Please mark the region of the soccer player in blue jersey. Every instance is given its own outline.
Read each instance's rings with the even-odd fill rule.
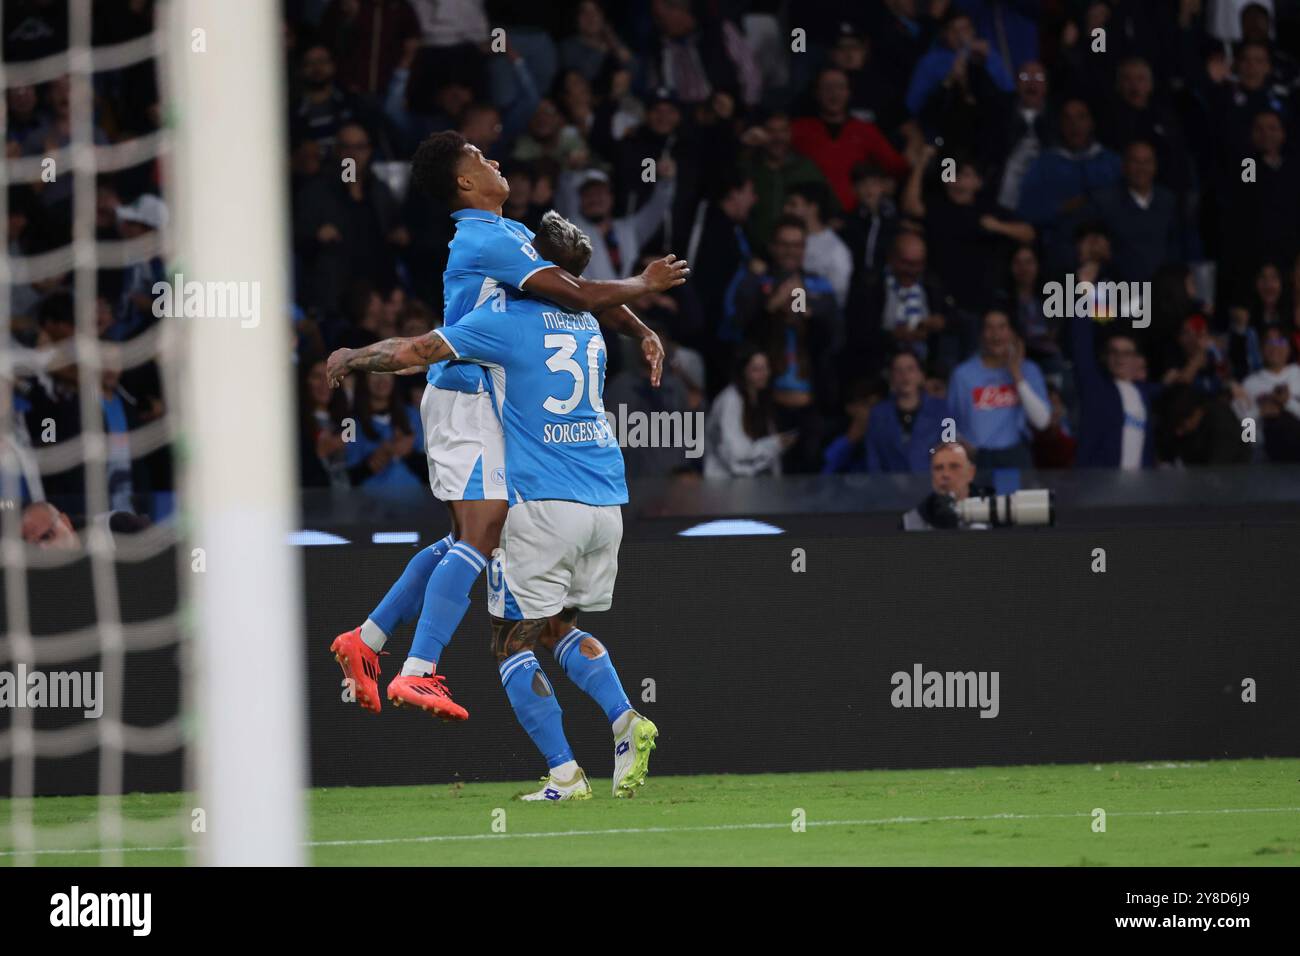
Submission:
[[[602,396],[607,352],[599,324],[589,311],[568,311],[538,298],[512,299],[505,314],[483,305],[452,325],[417,338],[395,339],[331,356],[327,373],[335,384],[351,370],[394,371],[451,357],[481,364],[489,372],[496,409],[504,427],[510,509],[489,573],[489,608],[493,624],[493,647],[504,687],[519,720],[547,761],[548,773],[539,790],[521,796],[525,800],[587,799],[592,790],[565,737],[560,706],[533,650],[538,644],[551,650],[561,669],[602,707],[614,733],[615,763],[612,791],[616,797],[631,796],[644,783],[658,728],[631,708],[606,647],[577,624],[577,612],[606,610],[611,604],[622,532],[620,506],[628,501],[622,454],[604,415]],[[556,213],[547,213],[535,242],[538,251],[576,277],[591,258],[591,240]]]
[[[467,711],[452,700],[436,663],[469,606],[469,590],[498,544],[507,509],[503,439],[483,372],[477,365],[454,361],[430,369],[421,408],[432,491],[451,508],[453,533],[414,556],[398,581],[361,626],[337,636],[330,646],[364,709],[380,711],[378,653],[399,624],[417,619],[414,641],[400,674],[390,682],[386,694],[393,703],[419,707],[445,719],[467,719]],[[503,313],[510,298],[524,291],[572,309],[592,312],[617,331],[638,337],[656,375],[662,367],[663,351],[658,339],[624,304],[649,291],[660,292],[686,281],[687,263],[670,255],[653,263],[640,275],[623,280],[587,281],[563,271],[536,252],[528,228],[501,215],[510,187],[496,164],[456,132],[442,132],[425,139],[412,160],[412,184],[418,189],[451,207],[456,229],[444,278],[444,326],[450,327],[480,305]]]

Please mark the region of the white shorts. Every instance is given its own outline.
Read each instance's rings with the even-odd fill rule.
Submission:
[[[420,405],[429,469],[430,485],[435,497],[444,501],[479,500],[507,500],[503,433],[489,392],[467,393],[427,385]]]
[[[492,616],[511,620],[547,618],[568,607],[590,612],[605,610],[611,606],[622,533],[620,506],[593,506],[559,500],[522,501],[511,507],[501,535],[500,548],[495,551],[488,566],[488,607]]]

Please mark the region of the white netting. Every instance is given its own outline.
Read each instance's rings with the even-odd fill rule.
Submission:
[[[75,438],[44,444],[34,437],[19,447],[16,413],[9,401],[0,402],[0,536],[0,568],[3,572],[5,617],[0,638],[0,671],[39,671],[94,657],[103,676],[103,714],[59,729],[38,729],[32,708],[10,708],[8,729],[0,731],[0,771],[9,775],[7,831],[0,829],[0,862],[25,863],[82,848],[97,847],[102,863],[119,863],[124,846],[184,846],[191,818],[183,808],[161,820],[124,820],[121,803],[127,755],[157,755],[178,751],[188,743],[181,713],[153,726],[132,726],[123,719],[123,696],[131,654],[177,646],[182,710],[188,699],[189,647],[180,610],[186,574],[177,573],[178,604],[156,617],[123,623],[117,566],[155,560],[178,546],[175,519],[132,535],[113,535],[105,521],[89,520],[80,535],[83,548],[70,551],[39,550],[24,543],[21,529],[23,490],[40,497],[38,477],[84,465],[86,517],[110,513],[109,458],[125,446],[133,461],[170,445],[177,437],[181,340],[173,319],[164,318],[144,332],[124,342],[101,342],[97,326],[96,284],[99,269],[128,267],[167,255],[171,241],[165,228],[129,240],[96,241],[96,176],[167,158],[171,145],[167,129],[104,145],[94,143],[94,76],[143,63],[156,63],[159,88],[165,93],[161,14],[149,34],[117,45],[92,47],[92,0],[68,0],[68,50],[39,59],[0,64],[0,90],[51,83],[66,77],[69,84],[68,143],[44,155],[4,159],[5,189],[0,189],[0,222],[8,219],[8,185],[39,183],[50,158],[61,177],[72,175],[71,242],[33,256],[2,255],[0,264],[0,388],[11,391],[24,376],[76,362],[81,432]],[[50,349],[28,350],[13,346],[11,295],[14,286],[46,282],[70,274],[76,334]],[[87,822],[54,826],[38,819],[39,764],[98,750],[97,813]],[[130,432],[124,445],[111,446],[101,407],[101,375],[104,369],[126,370],[157,362],[164,413]],[[51,596],[30,586],[37,575],[88,559],[94,625],[55,634],[33,635],[33,616]],[[0,37],[9,32],[0,10]]]

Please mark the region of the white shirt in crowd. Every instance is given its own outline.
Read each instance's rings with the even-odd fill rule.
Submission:
[[[489,40],[489,23],[484,0],[409,0],[420,24],[424,46],[445,47],[468,43],[479,44]]]
[[[1285,385],[1289,391],[1289,397],[1285,405],[1285,410],[1300,419],[1300,365],[1290,363],[1277,372],[1261,369],[1251,374],[1243,381],[1242,386],[1248,397],[1248,402],[1234,402],[1234,410],[1243,418],[1256,418],[1258,414],[1257,400],[1260,395],[1271,393],[1278,385]]]
[[[1274,7],[1273,0],[1211,0],[1211,7],[1206,16],[1205,25],[1207,32],[1226,43],[1234,43],[1242,39],[1240,20],[1241,11],[1247,6],[1253,3],[1258,3],[1269,9],[1270,21],[1274,19]]]
[[[737,387],[733,384],[728,386],[717,396],[710,409],[706,420],[705,439],[704,474],[705,478],[752,476],[763,474],[781,475],[781,451],[780,436],[774,434],[757,439],[751,438],[743,427],[743,400]]]
[[[825,277],[831,283],[838,306],[842,309],[846,306],[853,269],[852,255],[846,244],[828,227],[819,232],[807,234],[803,270]]]
[[[1142,468],[1143,456],[1147,424],[1147,410],[1139,389],[1132,382],[1116,380],[1124,412],[1124,421],[1121,439],[1121,457],[1119,467],[1123,470],[1138,470]]]

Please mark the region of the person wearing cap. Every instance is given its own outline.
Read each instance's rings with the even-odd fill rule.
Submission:
[[[851,252],[855,280],[867,281],[878,274],[900,227],[900,212],[893,196],[895,182],[875,164],[863,163],[854,168],[853,181],[857,204],[846,219],[843,228],[843,237]]]
[[[653,90],[646,99],[643,121],[619,140],[612,176],[617,206],[620,212],[629,212],[648,203],[657,183],[644,179],[645,159],[671,157],[677,166],[676,191],[672,214],[665,224],[672,227],[672,234],[664,233],[664,247],[682,242],[689,229],[689,222],[700,194],[708,191],[708,184],[701,182],[734,165],[739,145],[734,136],[724,135],[730,129],[725,123],[703,128],[684,121],[684,109],[670,90],[661,87]]]
[[[128,340],[156,322],[152,309],[154,299],[153,288],[157,282],[166,280],[165,266],[160,256],[156,255],[147,261],[137,261],[126,269],[122,278],[121,295],[116,312],[116,319],[105,336],[116,341]],[[129,204],[118,207],[116,212],[120,233],[125,240],[132,240],[165,228],[168,222],[168,211],[164,202],[154,194],[142,194]]]
[[[612,216],[614,201],[609,175],[598,169],[562,173],[557,198],[557,209],[592,239],[593,251],[585,276],[597,280],[621,279],[631,276],[643,248],[663,224],[672,207],[675,191],[676,165],[670,157],[663,157],[657,163],[655,185],[649,200],[631,215],[616,218]]]
[[[846,21],[840,25],[829,54],[830,64],[844,71],[849,78],[851,90],[850,108],[854,115],[887,130],[894,130],[908,118],[902,105],[903,90],[895,87],[888,73],[881,69],[871,54],[871,47],[866,34],[854,23]]]

